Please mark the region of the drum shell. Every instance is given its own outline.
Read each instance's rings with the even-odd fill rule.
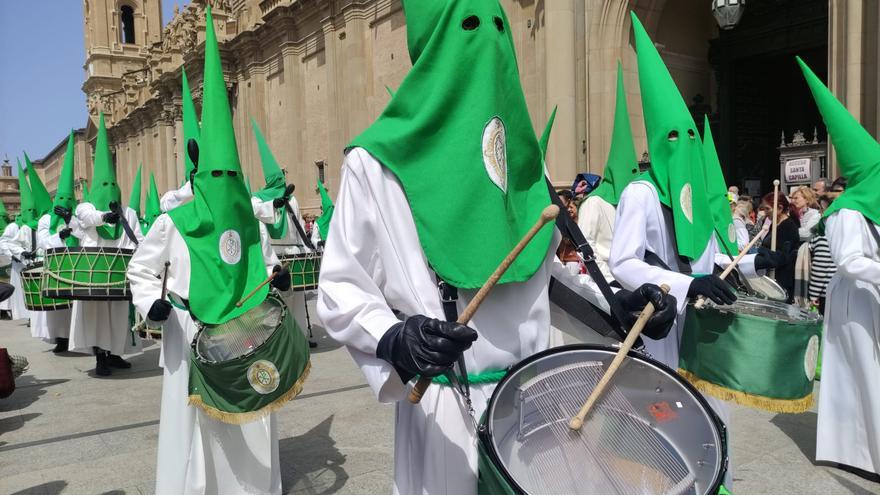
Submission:
[[[72,305],[71,301],[64,299],[57,299],[48,297],[42,294],[41,289],[41,281],[43,274],[43,263],[36,263],[21,271],[21,284],[26,308],[31,311],[49,311],[69,309]]]
[[[107,301],[120,300],[130,300],[131,296],[127,275],[127,266],[134,252],[130,249],[99,247],[73,247],[71,248],[54,248],[46,250],[44,261],[45,268],[42,280],[42,291],[44,295],[55,298],[79,300]]]
[[[310,253],[280,256],[280,260],[284,266],[288,268],[291,276],[291,286],[290,290],[297,291],[304,291],[317,289],[322,258],[322,252]]]
[[[732,400],[740,404],[776,412],[801,412],[810,406],[821,325],[820,320],[788,321],[711,307],[698,310],[689,305],[680,346],[680,367],[684,375],[702,391],[723,400]]]

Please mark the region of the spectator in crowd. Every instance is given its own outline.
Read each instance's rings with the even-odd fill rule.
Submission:
[[[795,266],[798,250],[801,244],[799,233],[800,225],[798,212],[784,195],[779,194],[777,204],[777,238],[776,251],[782,254],[784,260],[775,268],[775,278],[778,284],[787,291],[789,304],[794,301],[794,288]],[[763,196],[760,208],[764,218],[772,218],[773,192]],[[767,234],[762,243],[762,248],[770,249],[772,236]]]
[[[813,182],[812,189],[816,196],[818,197],[826,193],[829,189],[829,185],[827,179],[823,179]]]
[[[752,218],[753,207],[750,196],[741,196],[733,205],[733,223],[735,228],[738,248],[741,250],[747,245],[755,233],[755,224]]]
[[[800,219],[799,235],[802,242],[809,241],[813,234],[821,219],[821,214],[818,210],[818,205],[815,194],[812,189],[806,186],[800,186],[791,196],[791,202]]]
[[[828,285],[831,279],[836,272],[837,268],[833,261],[828,240],[825,235],[815,234],[810,241],[810,261],[809,284],[808,293],[812,307],[816,308],[820,314],[824,314],[825,307],[826,291]]]
[[[848,182],[846,177],[841,176],[834,180],[831,186],[831,192],[836,193],[840,193],[845,191]]]
[[[563,238],[557,250],[557,256],[562,263],[567,266],[572,266],[569,264],[576,264],[579,268],[581,260],[575,248],[569,239]],[[574,199],[574,195],[570,189],[559,191],[560,198],[567,212],[572,219],[577,223],[577,205]],[[578,267],[576,271],[581,272]]]

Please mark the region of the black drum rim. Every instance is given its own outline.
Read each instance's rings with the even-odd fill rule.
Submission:
[[[700,405],[718,431],[720,440],[719,447],[722,454],[721,463],[721,468],[708,488],[707,493],[713,494],[717,492],[726,474],[729,460],[727,449],[726,427],[700,392],[691,384],[670,367],[635,350],[630,350],[626,355],[636,360],[646,362],[666,372],[689,392]],[[512,366],[497,384],[491,395],[485,411],[486,419],[495,407],[496,396],[495,391],[499,389],[511,379],[519,371],[532,363],[545,357],[570,351],[587,350],[598,350],[616,353],[618,348],[611,346],[596,344],[570,344],[551,348],[535,353]],[[510,475],[502,463],[494,444],[492,433],[489,428],[487,419],[485,424],[480,424],[478,430],[479,441],[482,441],[487,454],[501,475],[518,494],[529,495]]]

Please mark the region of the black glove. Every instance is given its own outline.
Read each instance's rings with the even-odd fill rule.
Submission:
[[[317,247],[319,248],[323,248],[325,246],[325,242],[324,240],[320,240],[319,242],[318,240]]]
[[[36,258],[36,253],[32,251],[25,251],[23,252],[22,253],[22,258],[30,260]]]
[[[283,208],[287,202],[289,200],[288,199],[284,197],[280,197],[273,200],[273,207],[277,209]]]
[[[643,335],[656,340],[664,338],[670,331],[677,315],[677,302],[675,297],[668,294],[664,295],[660,288],[653,284],[644,284],[635,291],[620,290],[615,294],[615,298],[626,312],[624,316],[625,320],[623,322],[627,328],[631,328],[648,302],[654,303],[655,310],[643,329]]]
[[[62,206],[54,206],[54,213],[63,219],[65,223],[69,224],[72,217],[72,213],[70,209]]]
[[[59,231],[58,232],[59,238],[63,241],[70,237],[72,233],[72,229],[68,228],[64,228]]]
[[[701,295],[708,298],[717,305],[729,305],[736,301],[737,298],[729,284],[715,275],[708,275],[694,278],[688,290],[688,297],[693,298]]]
[[[194,182],[194,177],[197,171],[199,163],[199,147],[197,141],[194,139],[189,139],[187,143],[187,151],[188,155],[194,166],[193,170],[190,172],[189,179],[192,188]]]
[[[102,219],[105,224],[115,224],[119,222],[119,216],[117,212],[112,211],[103,214]]]
[[[772,251],[763,247],[759,247],[754,263],[756,269],[760,270],[773,269],[778,268],[786,264],[786,257],[784,253],[777,251]]]
[[[147,314],[147,319],[154,322],[164,322],[169,317],[172,307],[171,303],[164,299],[156,299]]]
[[[289,270],[279,265],[276,265],[273,269],[273,273],[277,273],[271,282],[271,286],[281,291],[286,291],[290,289],[291,283],[291,276]]]
[[[476,331],[464,325],[435,319],[420,315],[416,315],[394,325],[383,335],[378,344],[376,356],[393,365],[403,382],[407,382],[415,376],[432,377],[442,374],[454,364],[464,350],[468,349],[477,338]]]

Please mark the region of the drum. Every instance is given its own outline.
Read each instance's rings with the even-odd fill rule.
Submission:
[[[189,401],[214,419],[231,424],[240,424],[256,420],[277,409],[300,393],[310,368],[309,347],[305,337],[298,327],[291,313],[277,291],[272,291],[264,302],[235,319],[220,325],[207,325],[197,322],[199,329],[191,345]]]
[[[125,270],[135,250],[106,247],[71,247],[46,249],[44,260],[45,267],[42,280],[42,291],[44,295],[55,298],[79,300],[96,300],[107,301],[132,299]]]
[[[279,258],[283,265],[287,267],[291,275],[291,290],[298,291],[303,291],[312,290],[317,288],[322,257],[323,253],[321,251],[302,254],[280,256]]]
[[[162,337],[162,327],[160,326],[154,328],[153,325],[148,324],[147,320],[142,317],[138,311],[132,310],[134,323],[132,327],[132,333],[138,336],[142,339],[159,341]]]
[[[715,494],[727,467],[725,428],[698,391],[667,367],[636,352],[631,352],[588,417],[580,432],[569,430],[568,422],[578,411],[617,353],[614,347],[581,344],[554,348],[535,355],[516,365],[496,387],[479,428],[479,494],[496,494]]]
[[[22,270],[21,275],[21,284],[26,308],[31,311],[50,311],[68,309],[72,306],[71,301],[64,299],[55,299],[43,296],[41,292],[41,279],[43,275],[43,263],[39,262],[31,265],[26,269]]]
[[[765,276],[754,278],[750,278],[742,277],[741,279],[751,294],[757,297],[775,301],[784,302],[788,300],[788,292],[775,281],[772,277]]]
[[[796,306],[742,295],[733,306],[715,306],[708,304],[701,310],[688,307],[680,348],[680,373],[698,389],[717,398],[774,412],[795,413],[806,412],[812,405],[813,383],[818,355],[820,335],[822,325],[818,315],[804,310]]]

